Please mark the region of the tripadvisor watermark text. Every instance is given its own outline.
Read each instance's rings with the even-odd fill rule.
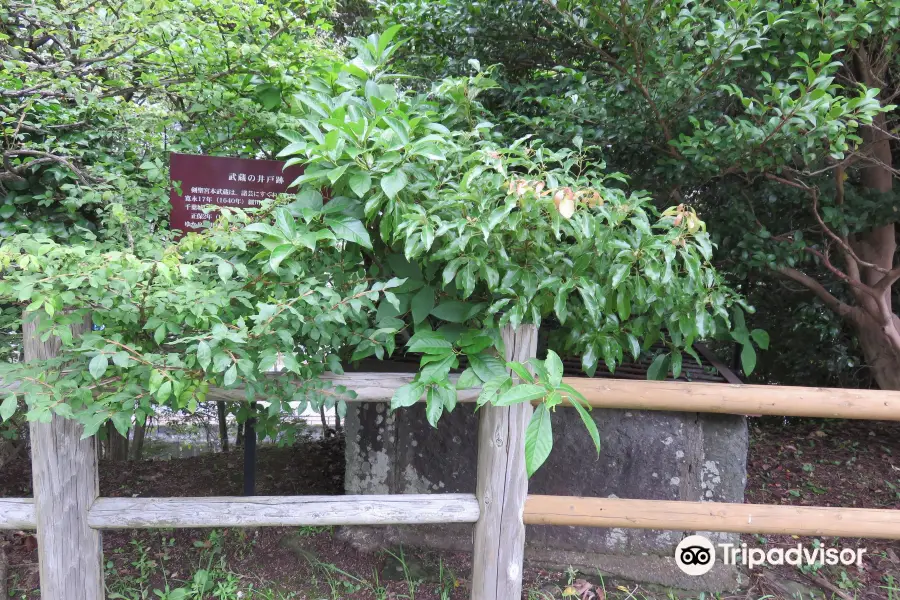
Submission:
[[[783,548],[750,548],[747,544],[721,543],[714,545],[708,538],[698,535],[693,535],[682,540],[678,545],[675,552],[676,563],[682,571],[689,575],[702,575],[711,570],[717,560],[726,565],[741,565],[751,569],[767,564],[772,566],[787,565],[798,566],[809,565],[833,566],[837,565],[861,567],[863,557],[867,550],[863,548],[845,548],[827,547],[823,545],[806,546],[799,543],[795,547]]]

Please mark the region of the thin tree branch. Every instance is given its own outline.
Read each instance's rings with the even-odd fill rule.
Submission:
[[[790,267],[780,267],[776,270],[781,274],[800,284],[808,290],[814,293],[823,303],[840,316],[846,318],[851,318],[855,316],[857,309],[839,300],[833,295],[820,283],[813,278],[797,269]]]
[[[824,222],[818,212],[818,194],[815,188],[810,188],[810,192],[812,199],[812,211],[815,218],[826,235],[836,241],[841,247],[846,255],[858,264],[863,267],[872,269],[884,274],[889,270],[877,265],[863,260],[857,255],[846,241],[832,231]]]
[[[21,150],[11,150],[4,152],[3,157],[4,166],[6,170],[18,176],[26,168],[33,165],[38,162],[37,160],[22,164],[14,168],[9,160],[11,156],[28,156],[37,157],[45,162],[51,161],[59,163],[69,168],[78,178],[83,185],[88,185],[93,181],[71,162],[66,158],[42,151],[19,149]]]

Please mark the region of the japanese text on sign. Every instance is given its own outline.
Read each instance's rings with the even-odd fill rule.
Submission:
[[[215,206],[242,208],[254,208],[260,206],[263,200],[287,192],[288,185],[303,173],[303,166],[297,165],[285,169],[283,161],[245,159],[172,153],[170,159],[171,182],[180,182],[180,194],[177,185],[172,185],[170,196],[171,209],[170,227],[185,232],[200,231],[211,226],[216,218]]]

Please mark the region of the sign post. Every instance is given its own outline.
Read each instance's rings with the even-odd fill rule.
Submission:
[[[170,219],[170,228],[184,233],[201,231],[210,227],[216,218],[215,210],[204,212],[203,207],[210,205],[234,208],[252,208],[260,206],[263,200],[286,192],[293,181],[303,173],[303,165],[294,165],[285,169],[285,161],[247,159],[171,153],[170,158],[170,178],[173,184],[170,191],[171,214]],[[180,181],[180,191],[174,183]]]

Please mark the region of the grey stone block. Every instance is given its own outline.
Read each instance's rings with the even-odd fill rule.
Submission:
[[[553,415],[554,449],[547,461],[529,482],[529,491],[536,494],[669,500],[743,502],[748,438],[746,419],[740,416],[597,409],[593,413],[603,445],[599,458],[576,411],[559,407]],[[431,428],[426,420],[421,404],[390,415],[384,404],[361,403],[351,405],[346,421],[346,491],[353,494],[466,493],[475,492],[477,416],[471,406],[463,405],[441,419],[438,429]],[[696,532],[545,526],[529,526],[526,533],[527,559],[563,568],[569,565],[598,569],[620,577],[690,589],[716,590],[733,589],[737,579],[736,569],[716,569],[702,578],[686,578],[673,563],[674,548],[682,538]],[[372,548],[394,544],[471,552],[473,527],[468,525],[432,526],[369,528],[344,528],[342,534],[361,547]],[[735,534],[713,534],[716,540],[735,541]]]

